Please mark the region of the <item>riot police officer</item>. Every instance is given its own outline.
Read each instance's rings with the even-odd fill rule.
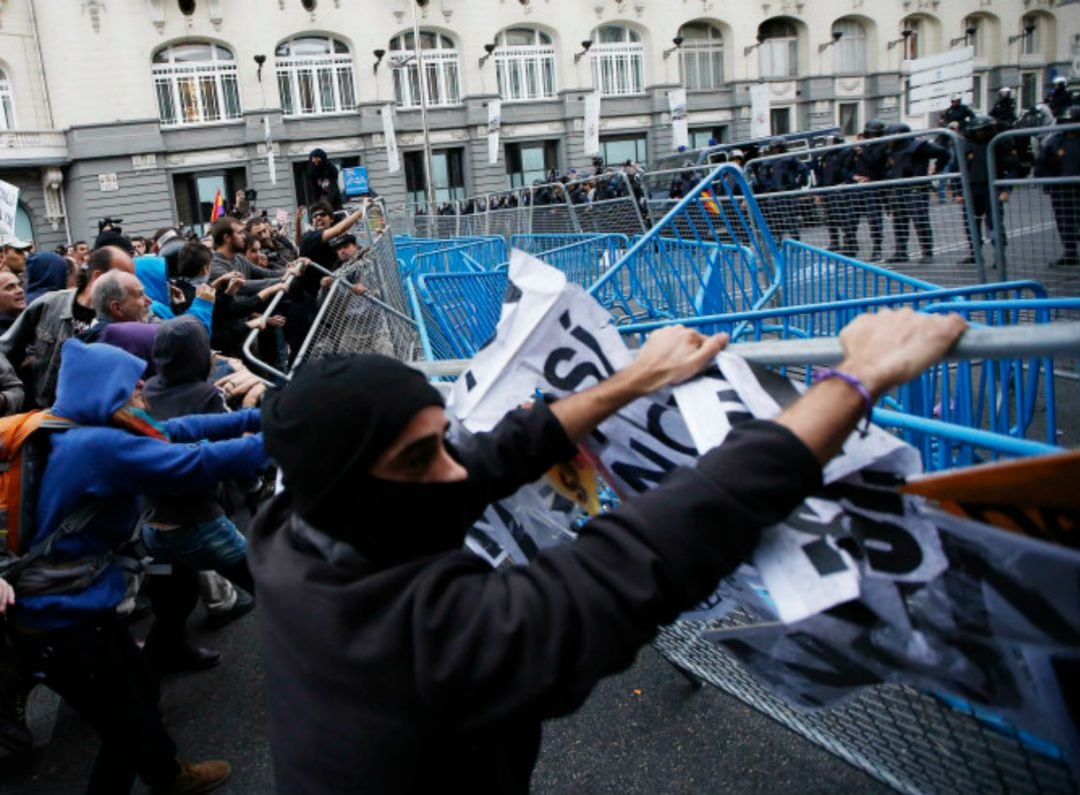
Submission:
[[[872,143],[873,139],[879,138],[885,133],[886,125],[880,119],[870,119],[866,123],[860,137],[866,142],[856,147],[853,154],[853,179],[855,183],[868,186],[857,192],[857,205],[854,211],[857,225],[859,218],[866,217],[870,233],[872,248],[869,261],[881,260],[884,232],[884,218],[885,202],[883,189],[869,185],[882,180],[885,175],[885,163],[888,153],[888,146],[878,143]]]
[[[991,208],[991,201],[1007,202],[1009,190],[1002,190],[996,196],[992,194],[992,180],[1014,178],[1020,170],[1013,143],[1007,139],[995,149],[996,174],[990,175],[988,157],[989,144],[997,131],[997,122],[989,116],[979,115],[965,129],[965,156],[971,193],[971,212],[974,217],[974,227],[978,240],[972,238],[971,223],[965,223],[970,249],[969,255],[960,264],[971,264],[975,262],[976,245],[981,245],[983,220],[990,235],[995,233]],[[1004,230],[998,230],[997,234],[1004,234]]]
[[[1003,127],[1011,127],[1017,122],[1017,111],[1012,89],[1008,86],[1004,86],[999,89],[999,98],[995,104],[989,115],[993,118]]]
[[[1063,248],[1063,256],[1053,264],[1058,267],[1079,267],[1078,246],[1080,242],[1080,130],[1063,130],[1047,136],[1042,145],[1036,162],[1035,177],[1052,178],[1072,177],[1073,181],[1063,184],[1053,184],[1043,187],[1051,199],[1055,222]],[[1074,105],[1063,114],[1062,124],[1080,124],[1080,106]]]
[[[1046,95],[1045,102],[1056,120],[1062,118],[1070,107],[1075,104],[1072,96],[1067,87],[1067,81],[1064,76],[1058,75],[1053,79],[1051,91]]]
[[[829,249],[845,256],[854,257],[857,253],[856,227],[858,218],[847,205],[845,191],[837,190],[822,191],[819,198],[829,239]],[[829,149],[815,158],[812,167],[817,188],[828,188],[854,183],[854,153],[850,147]],[[844,138],[834,135],[827,143],[831,146],[844,145]]]
[[[963,131],[975,117],[974,111],[962,102],[962,96],[958,94],[954,94],[951,98],[950,106],[939,115],[939,126],[944,127],[948,127],[955,122],[958,126],[959,131]]]
[[[781,137],[775,137],[770,142],[767,152],[768,158],[751,166],[755,175],[756,192],[760,194],[786,194],[759,202],[766,211],[766,216],[779,240],[787,238],[799,240],[799,217],[797,199],[791,194],[806,185],[809,167],[793,155],[778,157],[787,153],[787,142]]]
[[[890,195],[890,207],[892,214],[893,252],[888,261],[894,263],[909,262],[907,248],[912,226],[919,241],[921,252],[920,262],[930,262],[933,252],[933,232],[929,217],[929,197],[930,183],[901,184],[893,188]],[[921,138],[909,138],[891,142],[886,162],[886,180],[905,180],[928,176],[931,160],[942,167],[948,160],[950,155],[949,150],[929,139]],[[890,124],[886,129],[886,135],[897,135],[912,132],[907,124]]]

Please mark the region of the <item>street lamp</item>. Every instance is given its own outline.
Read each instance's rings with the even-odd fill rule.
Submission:
[[[1035,32],[1036,26],[1032,23],[1029,22],[1024,28],[1023,33],[1010,36],[1008,39],[1008,45],[1011,45],[1019,40],[1028,38]]]
[[[665,60],[675,51],[681,48],[682,43],[684,42],[684,38],[681,36],[677,36],[672,39],[674,46],[663,51],[662,55]]]
[[[385,49],[380,48],[374,50],[373,53],[376,59],[373,69],[373,73],[377,74],[380,65],[386,53]]]
[[[492,56],[493,52],[496,48],[496,43],[488,43],[484,45],[484,49],[487,54],[479,59],[479,67],[482,68],[490,57]]]
[[[819,54],[824,52],[828,48],[837,44],[843,35],[843,31],[836,30],[832,32],[830,41],[818,45],[818,50]]]
[[[759,33],[756,39],[756,44],[744,47],[744,57],[748,56],[752,52],[763,44],[765,37]]]
[[[585,40],[581,42],[582,51],[574,54],[574,64],[578,63],[583,56],[588,52],[591,47],[593,42],[590,40]]]
[[[950,47],[953,47],[962,42],[966,44],[970,40],[974,38],[978,31],[976,27],[968,27],[965,31],[964,35],[950,40]]]

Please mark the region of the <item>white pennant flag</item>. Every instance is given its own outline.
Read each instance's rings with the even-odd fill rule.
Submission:
[[[584,105],[584,155],[589,156],[599,155],[600,151],[599,133],[600,129],[600,114],[601,96],[599,92],[595,92],[585,96]]]
[[[268,116],[264,115],[263,119],[264,123],[264,138],[267,157],[267,164],[270,180],[272,185],[277,185],[275,159],[273,149],[273,144],[270,125]]]
[[[501,124],[501,100],[495,99],[488,102],[488,127],[487,131],[488,141],[488,158],[490,164],[497,164],[499,157],[499,143]]]
[[[388,173],[392,174],[397,173],[400,169],[400,160],[393,120],[394,106],[387,104],[380,111],[382,118],[384,139],[385,137],[388,166]]]
[[[751,117],[750,128],[750,138],[756,138],[767,137],[771,135],[769,88],[768,84],[761,83],[750,86]]]
[[[685,89],[680,88],[669,91],[668,96],[669,108],[672,124],[672,150],[677,151],[682,147],[689,147],[687,102]]]

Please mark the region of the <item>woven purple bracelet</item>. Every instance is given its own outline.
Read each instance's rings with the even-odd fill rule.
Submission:
[[[833,368],[815,370],[813,379],[815,383],[832,378],[836,378],[844,382],[856,390],[863,397],[866,407],[863,427],[858,429],[862,435],[866,435],[869,429],[873,407],[873,398],[868,388],[859,378],[845,371]]]

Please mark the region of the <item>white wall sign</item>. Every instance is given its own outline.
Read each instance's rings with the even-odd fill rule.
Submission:
[[[973,96],[973,70],[974,48],[969,46],[907,62],[910,76],[908,82],[911,91],[909,109],[909,115],[917,115],[947,109],[952,95],[961,94],[965,103],[971,103]]]
[[[6,238],[15,236],[15,226],[18,203],[19,188],[4,181],[0,180],[0,237]]]
[[[490,164],[497,164],[499,155],[499,144],[501,124],[501,100],[494,99],[489,101],[488,106],[488,124],[487,128],[488,150],[488,160]]]
[[[393,105],[387,105],[380,109],[380,113],[382,117],[383,127],[388,163],[388,173],[392,174],[397,173],[400,169],[400,160],[393,119],[394,109]]]
[[[757,138],[767,137],[771,135],[770,104],[769,88],[767,84],[762,83],[750,86],[750,138]]]
[[[672,122],[672,150],[677,151],[682,147],[689,147],[688,120],[686,90],[681,88],[673,90],[668,93],[668,99]]]
[[[600,144],[599,137],[600,127],[601,97],[598,91],[585,96],[584,107],[584,155],[589,156],[599,155],[600,151]]]
[[[99,188],[101,192],[114,192],[119,190],[118,179],[116,173],[98,174]]]

